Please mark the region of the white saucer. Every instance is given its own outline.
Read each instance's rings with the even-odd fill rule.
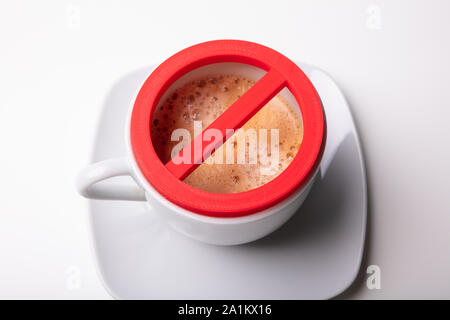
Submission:
[[[96,258],[104,285],[113,297],[125,299],[328,299],[343,292],[353,281],[358,273],[363,253],[366,225],[367,204],[366,177],[358,137],[349,108],[339,88],[331,78],[317,68],[300,65],[314,84],[322,100],[327,118],[328,138],[320,175],[306,201],[297,214],[279,230],[265,238],[246,245],[223,247],[208,245],[190,239],[172,230],[143,203],[114,201],[90,200],[90,222]],[[123,134],[126,116],[130,101],[136,90],[153,69],[145,68],[122,77],[111,90],[106,98],[94,149],[92,162],[125,155],[125,147]]]

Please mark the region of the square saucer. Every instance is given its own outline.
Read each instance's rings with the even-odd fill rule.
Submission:
[[[239,246],[213,246],[190,239],[174,231],[144,202],[89,200],[89,219],[91,234],[97,265],[105,287],[113,297],[123,299],[327,299],[342,293],[356,278],[362,259],[366,227],[367,203],[366,176],[358,137],[348,105],[342,93],[334,81],[323,71],[307,65],[299,64],[317,89],[323,104],[327,121],[327,142],[318,178],[305,202],[296,214],[281,228],[263,239]],[[142,68],[119,79],[106,97],[98,128],[92,162],[126,155],[123,135],[129,104],[136,91],[154,68]],[[121,183],[134,183],[124,178],[120,177]]]

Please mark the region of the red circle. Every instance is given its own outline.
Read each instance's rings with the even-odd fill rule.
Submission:
[[[153,71],[141,88],[136,98],[132,112],[130,128],[131,145],[137,164],[145,178],[160,194],[173,203],[185,209],[203,215],[217,217],[240,217],[261,211],[277,204],[307,182],[317,167],[324,145],[324,117],[320,99],[311,82],[296,64],[273,49],[251,42],[235,40],[217,40],[198,44],[180,51],[166,60]],[[276,178],[261,187],[244,192],[225,194],[208,192],[187,185],[171,174],[156,154],[151,141],[150,128],[153,114],[162,95],[173,82],[191,70],[205,65],[221,62],[237,62],[252,65],[268,71],[274,70],[282,74],[286,81],[286,85],[297,101],[303,118],[303,138],[299,150],[289,166]]]

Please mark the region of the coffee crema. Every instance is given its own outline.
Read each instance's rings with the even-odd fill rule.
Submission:
[[[231,193],[242,192],[257,188],[277,177],[291,162],[298,150],[303,136],[303,130],[299,114],[278,94],[263,107],[240,129],[217,150],[215,154],[222,154],[224,158],[223,163],[215,163],[210,159],[201,164],[185,179],[184,183],[203,190],[216,193]],[[173,148],[181,141],[171,141],[171,135],[177,129],[187,129],[194,139],[194,121],[201,121],[203,131],[207,127],[248,90],[256,82],[238,75],[212,75],[205,77],[199,78],[170,93],[167,99],[158,106],[155,112],[151,126],[151,137],[154,148],[158,156],[163,163],[170,162]],[[260,137],[260,129],[267,129],[267,149],[263,150],[270,158],[272,152],[279,151],[277,163],[268,163],[261,162],[259,156],[255,164],[249,163],[238,163],[237,150],[244,150],[246,159],[249,159],[249,143],[244,134],[249,129],[255,129],[258,141]],[[270,133],[272,129],[278,129],[278,150],[271,150]],[[225,158],[228,149],[234,156],[234,163],[227,163]],[[261,174],[262,166],[271,166],[270,174]],[[245,143],[244,147],[237,146],[238,143]]]

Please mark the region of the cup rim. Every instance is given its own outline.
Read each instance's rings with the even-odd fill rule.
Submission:
[[[140,172],[147,183],[166,199],[178,206],[201,215],[217,217],[239,217],[254,214],[276,205],[309,182],[319,163],[325,140],[324,131],[325,124],[321,101],[311,82],[298,66],[275,50],[250,42],[234,40],[218,40],[200,44],[183,50],[165,61],[153,71],[138,92],[130,113],[129,128],[130,151]],[[280,75],[284,78],[283,87],[287,87],[295,97],[300,107],[303,120],[304,136],[299,151],[290,164],[278,177],[260,187],[245,192],[229,194],[220,194],[208,192],[187,185],[175,177],[159,159],[153,147],[150,136],[150,123],[159,99],[171,83],[193,69],[217,62],[241,62],[261,68],[272,74]],[[180,64],[186,63],[187,67],[180,71]],[[240,49],[236,54],[236,48]]]

